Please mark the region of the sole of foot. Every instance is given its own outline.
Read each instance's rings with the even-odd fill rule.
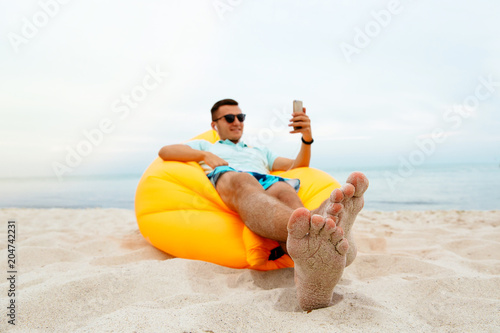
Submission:
[[[337,224],[344,230],[345,236],[349,242],[350,248],[347,254],[346,266],[350,265],[355,259],[357,252],[357,248],[351,230],[357,216],[364,206],[364,194],[368,188],[369,182],[366,176],[360,172],[353,172],[347,179],[346,183],[340,188],[333,190],[329,198],[330,202],[323,215],[327,218],[337,218],[338,220]]]
[[[343,229],[335,224],[339,217],[326,218],[319,215],[313,215],[306,208],[298,208],[292,215],[288,223],[288,231],[287,250],[295,264],[295,280],[299,305],[304,311],[330,306],[334,288],[340,279],[346,264],[346,254],[349,248],[348,240],[344,236]]]

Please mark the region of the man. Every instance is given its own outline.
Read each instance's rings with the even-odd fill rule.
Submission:
[[[302,133],[301,149],[295,159],[279,157],[264,148],[249,147],[240,141],[243,133],[245,116],[236,102],[230,98],[216,102],[212,109],[212,128],[218,132],[221,140],[213,144],[203,141],[195,141],[182,144],[164,146],[158,154],[164,161],[195,161],[205,164],[214,170],[207,175],[226,205],[239,214],[244,223],[254,232],[264,237],[278,241],[294,261],[295,267],[295,280],[299,304],[304,311],[329,306],[332,298],[334,287],[341,278],[344,268],[352,262],[356,255],[356,247],[353,240],[351,229],[357,214],[363,208],[363,195],[368,187],[368,180],[362,173],[356,172],[351,174],[342,188],[334,190],[329,197],[317,209],[310,211],[305,208],[297,195],[298,181],[269,175],[269,171],[285,170],[309,166],[313,141],[309,117],[305,113],[293,113],[289,126],[296,128],[289,133]]]

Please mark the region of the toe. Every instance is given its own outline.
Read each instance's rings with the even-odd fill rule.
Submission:
[[[346,182],[352,184],[355,188],[355,192],[353,196],[358,197],[362,196],[367,189],[369,185],[369,182],[367,178],[363,173],[359,172],[353,172],[348,178]]]
[[[323,228],[322,232],[326,234],[327,236],[327,237],[331,238],[331,235],[337,230],[337,226],[335,221],[337,220],[337,217],[333,217],[335,218],[326,218],[325,221],[325,225]]]
[[[292,214],[290,218],[287,226],[289,235],[295,238],[302,238],[310,232],[310,224],[311,216],[310,211],[305,208],[297,208]]]
[[[331,205],[330,205],[327,210],[326,212],[327,212],[328,217],[332,218],[334,216],[338,216],[341,211],[343,210],[344,206],[343,204],[339,203],[335,203]]]
[[[344,195],[341,189],[339,188],[333,190],[330,196],[330,202],[335,203],[341,202],[344,198]]]
[[[339,226],[337,226],[337,227],[331,235],[331,243],[335,246],[335,250],[340,254],[343,255],[347,252],[348,248],[348,242],[344,237],[344,233],[343,229]]]
[[[344,232],[342,228],[343,227],[337,226],[333,231],[330,236],[331,240],[332,243],[335,244],[337,243],[344,238]]]
[[[316,215],[316,214],[311,217],[311,222],[310,233],[313,234],[317,234],[323,229],[325,225],[326,219],[321,216],[322,215]]]
[[[352,198],[354,194],[356,189],[355,188],[352,184],[348,183],[347,183],[343,185],[341,189],[344,195],[344,199],[348,199]]]
[[[349,244],[347,240],[347,239],[344,238],[335,244],[335,250],[341,255],[345,255],[347,252],[349,248]]]

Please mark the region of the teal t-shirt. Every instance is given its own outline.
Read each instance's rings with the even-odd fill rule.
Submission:
[[[184,143],[194,149],[211,152],[221,158],[228,162],[230,167],[240,171],[247,171],[256,172],[264,174],[268,174],[272,169],[273,163],[278,156],[268,149],[263,147],[250,147],[241,141],[236,144],[226,139],[225,141],[219,140],[213,144],[205,140],[196,140]],[[207,173],[210,171],[206,166],[202,165]]]

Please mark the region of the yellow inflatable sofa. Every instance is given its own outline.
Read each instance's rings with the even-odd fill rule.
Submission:
[[[270,252],[279,246],[278,242],[261,237],[248,229],[236,213],[225,205],[198,163],[194,162],[186,162],[164,161],[158,157],[145,171],[138,184],[135,200],[135,211],[140,231],[147,241],[157,248],[176,257],[205,261],[233,268],[249,268],[257,270],[269,270],[288,267],[293,267],[293,262],[288,255],[284,255],[275,260],[269,260]],[[301,186],[298,194],[306,208],[313,209],[319,206],[340,183],[323,171],[312,168],[298,168],[284,172],[272,172],[272,174],[284,177],[301,179]],[[219,140],[217,133],[211,129],[191,140],[203,139],[213,143]]]

